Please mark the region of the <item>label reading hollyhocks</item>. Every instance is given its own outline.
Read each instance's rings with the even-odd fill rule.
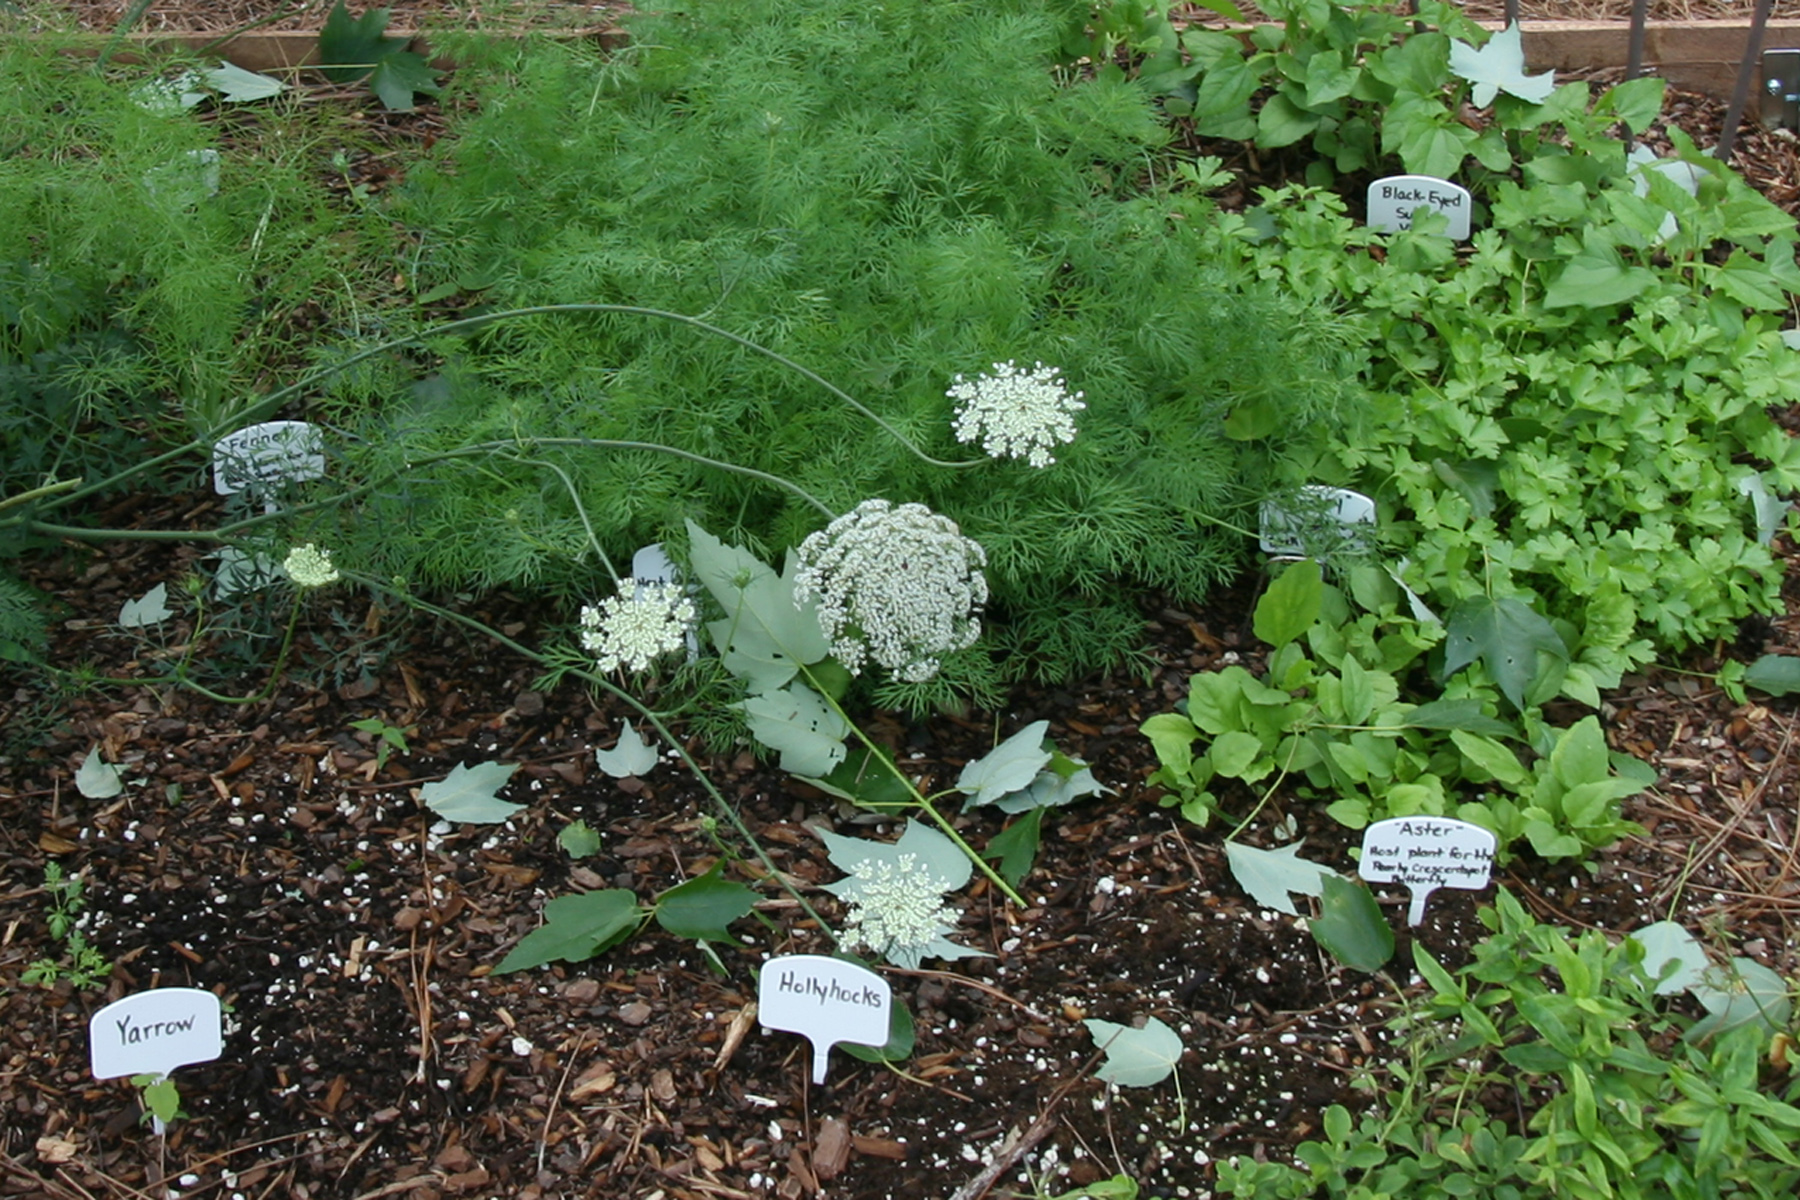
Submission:
[[[1447,235],[1454,241],[1464,241],[1470,237],[1472,200],[1468,189],[1442,179],[1420,175],[1399,175],[1376,180],[1369,185],[1367,196],[1367,225],[1372,229],[1387,232],[1400,232],[1411,228],[1415,211],[1426,210],[1442,213],[1448,221]]]
[[[1429,894],[1442,887],[1479,891],[1489,883],[1496,846],[1495,834],[1469,822],[1447,818],[1398,817],[1381,820],[1365,828],[1358,874],[1366,881],[1401,883],[1412,892],[1408,923],[1415,926],[1422,921]]]
[[[880,1047],[888,1042],[892,991],[886,981],[869,969],[844,960],[818,955],[794,955],[772,958],[763,964],[759,981],[758,1018],[765,1028],[798,1034],[810,1041],[813,1051],[813,1084],[825,1084],[829,1049],[839,1042]]]

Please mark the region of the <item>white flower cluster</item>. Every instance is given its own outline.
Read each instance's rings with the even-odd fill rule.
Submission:
[[[961,534],[954,522],[916,502],[893,507],[884,499],[867,500],[801,544],[794,597],[798,605],[817,596],[819,618],[834,656],[855,675],[871,659],[904,681],[918,682],[933,678],[940,666],[939,656],[972,645],[980,633],[979,613],[988,596],[983,548]]]
[[[583,606],[580,617],[582,647],[596,656],[598,669],[609,672],[621,667],[640,672],[662,655],[682,649],[698,613],[683,589],[677,584],[624,581],[618,594],[602,601],[599,606]]]
[[[992,458],[1026,458],[1032,467],[1043,468],[1055,461],[1051,451],[1056,444],[1072,442],[1077,432],[1072,414],[1085,408],[1082,392],[1069,393],[1058,369],[1039,362],[1030,370],[1019,368],[1011,360],[993,365],[993,375],[983,374],[968,382],[960,373],[946,395],[958,401],[953,430],[958,442],[967,443],[980,439],[983,450]]]
[[[338,581],[341,576],[332,564],[330,551],[320,551],[313,542],[292,549],[283,564],[283,570],[295,586],[302,589],[322,587]]]
[[[856,942],[897,965],[916,969],[935,943],[957,920],[958,913],[941,902],[948,885],[937,877],[913,854],[901,854],[896,861],[864,860],[849,870],[857,885],[846,916],[846,931]]]

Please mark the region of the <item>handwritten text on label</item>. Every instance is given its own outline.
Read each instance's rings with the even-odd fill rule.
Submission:
[[[1420,924],[1430,892],[1442,887],[1477,891],[1489,883],[1496,845],[1494,834],[1480,827],[1454,818],[1389,818],[1372,824],[1365,830],[1358,874],[1367,881],[1401,883],[1413,892],[1408,924]]]
[[[822,1085],[825,1081],[830,1047],[840,1043],[882,1046],[888,1041],[892,994],[885,980],[865,967],[839,959],[816,955],[793,955],[771,959],[763,964],[759,982],[758,1017],[764,1028],[796,1033],[808,1039],[813,1048],[813,1082]]]

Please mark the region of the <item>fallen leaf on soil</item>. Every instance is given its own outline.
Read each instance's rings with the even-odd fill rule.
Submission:
[[[48,1164],[62,1164],[70,1162],[76,1154],[78,1148],[75,1142],[54,1136],[48,1136],[37,1139],[36,1152],[41,1162]]]

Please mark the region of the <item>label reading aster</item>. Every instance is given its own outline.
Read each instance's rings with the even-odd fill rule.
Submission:
[[[1422,921],[1428,896],[1441,886],[1474,891],[1488,886],[1497,842],[1493,833],[1469,822],[1447,818],[1400,817],[1381,820],[1365,828],[1358,873],[1366,881],[1401,883],[1412,892],[1407,923],[1415,926]]]

